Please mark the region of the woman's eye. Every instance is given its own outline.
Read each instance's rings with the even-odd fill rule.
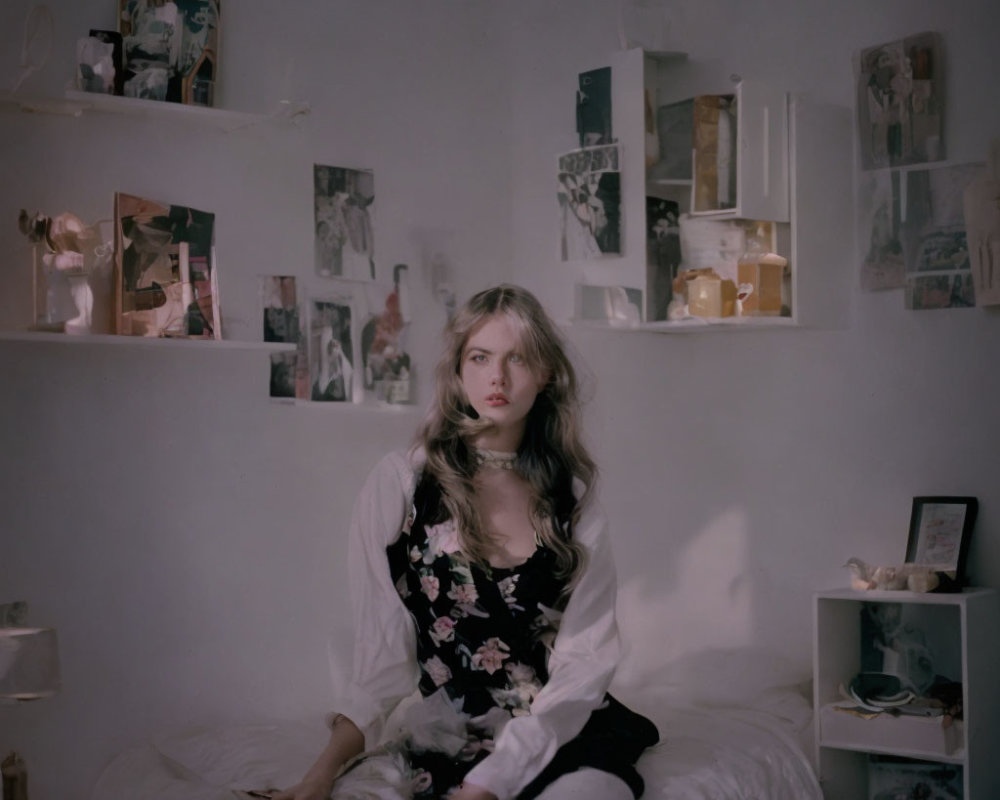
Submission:
[[[471,356],[471,360],[475,363],[481,364],[486,362],[486,356],[481,353],[476,353]]]
[[[523,359],[521,355],[515,353],[510,355],[509,360],[513,363],[518,364],[523,363]]]

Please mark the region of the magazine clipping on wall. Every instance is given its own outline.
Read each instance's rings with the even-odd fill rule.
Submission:
[[[317,402],[353,402],[355,390],[355,369],[353,325],[353,295],[344,293],[331,296],[311,299],[309,306],[309,373],[310,399]]]
[[[970,308],[976,304],[965,224],[963,202],[965,190],[982,171],[983,164],[965,164],[957,166],[908,171],[902,175],[902,192],[905,199],[906,217],[901,226],[903,256],[906,267],[905,303],[908,309],[920,310],[950,308]]]
[[[861,174],[859,178],[857,197],[858,240],[862,250],[861,287],[867,291],[872,291],[902,288],[906,282],[906,273],[901,236],[900,171],[877,171]]]
[[[944,100],[943,94],[941,37],[938,33],[928,32],[862,50],[855,63],[859,146],[862,168],[866,170],[938,161],[946,158],[942,135]]]
[[[213,106],[218,66],[220,15],[220,0],[173,0],[169,2],[156,2],[152,0],[118,0],[119,29],[122,39],[124,68],[123,93],[129,97],[207,106]]]
[[[315,272],[319,277],[358,280],[372,280],[376,278],[374,256],[374,225],[375,207],[374,176],[371,170],[338,167],[315,164],[313,168],[314,191]]]
[[[562,261],[590,260],[621,253],[621,200],[619,144],[609,144],[583,148],[558,156],[558,182],[557,197],[560,209],[560,252]]]
[[[1000,195],[1000,138],[992,142],[988,165],[965,189],[963,203],[970,262],[977,305],[1000,305],[1000,203],[996,202]]]
[[[294,344],[296,349],[270,353],[270,366],[269,393],[271,398],[291,400],[309,400],[309,374],[306,341],[300,306],[297,297],[296,277],[285,276],[266,276],[261,279],[263,342]]]
[[[152,337],[222,338],[214,247],[214,214],[188,207],[157,202],[122,193],[115,193],[115,332],[119,334]]]
[[[407,280],[408,265],[398,263],[393,270],[393,284],[387,287],[382,284],[369,284],[365,286],[368,315],[361,329],[361,358],[365,396],[380,403],[393,404],[413,403],[412,380],[412,365],[407,338],[412,308]]]
[[[609,66],[580,73],[578,77],[578,88],[576,96],[576,123],[580,148],[601,144],[613,143],[611,91],[612,72]]]

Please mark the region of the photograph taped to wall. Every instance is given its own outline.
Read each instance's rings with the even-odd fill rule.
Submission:
[[[862,169],[891,167],[944,160],[945,150],[942,137],[944,98],[941,39],[938,34],[929,32],[864,49],[856,61],[858,129]]]
[[[310,300],[309,309],[309,367],[311,400],[321,402],[352,402],[354,389],[354,359],[352,330],[353,310],[353,298],[347,294],[334,297]]]
[[[982,171],[982,163],[935,168],[910,170],[899,174],[900,194],[904,198],[901,237],[906,274],[906,307],[917,310],[941,308],[968,308],[975,305],[975,291],[971,271],[964,215],[964,194],[966,189]]]
[[[864,290],[871,291],[901,288],[905,285],[906,272],[901,233],[900,172],[879,171],[863,174],[859,177],[857,198],[858,239],[864,252],[861,269],[861,285]]]
[[[604,67],[579,74],[576,102],[577,128],[580,148],[613,142],[612,121],[611,90],[612,72],[610,67]]]
[[[151,0],[119,0],[119,31],[122,35],[124,55],[124,95],[131,97],[209,106],[214,104],[215,83],[218,70],[220,0],[173,0],[169,2],[155,2]]]
[[[562,261],[590,260],[621,253],[621,210],[620,162],[618,145],[601,145],[572,151],[559,156],[557,198],[560,209],[560,252]]]
[[[368,315],[361,329],[361,356],[364,380],[363,385],[366,395],[379,402],[391,404],[403,404],[412,402],[412,366],[407,339],[412,310],[407,283],[407,265],[397,264],[393,271],[394,280],[392,285],[370,284],[365,286]]]
[[[214,253],[214,214],[183,206],[165,204],[122,193],[115,194],[115,285],[116,329],[117,334],[154,337],[222,338]]]
[[[996,202],[1000,195],[1000,138],[992,143],[988,166],[972,179],[962,195],[970,265],[973,277],[977,305],[1000,305],[1000,203]]]
[[[315,270],[318,276],[362,280],[375,280],[374,245],[374,176],[371,170],[343,168],[316,164],[313,169],[314,190]]]
[[[308,362],[306,340],[301,322],[301,308],[297,299],[296,280],[295,276],[266,276],[261,279],[261,289],[263,320],[263,341],[268,342],[292,344],[296,349],[270,354],[270,368],[269,393],[272,398],[309,399]]]

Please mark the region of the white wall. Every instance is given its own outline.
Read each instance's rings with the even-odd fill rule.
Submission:
[[[33,623],[56,625],[61,639],[65,690],[53,700],[0,711],[0,750],[17,746],[31,762],[33,797],[83,797],[107,758],[137,737],[183,724],[306,714],[322,708],[327,696],[326,639],[346,629],[341,551],[346,515],[364,474],[380,453],[407,442],[420,407],[391,414],[365,409],[273,406],[267,401],[263,354],[255,352],[0,342],[0,536],[0,600],[27,599]],[[570,302],[555,256],[554,155],[572,147],[575,74],[619,46],[613,0],[353,2],[239,3],[225,17],[223,82],[227,107],[264,112],[280,99],[308,100],[315,111],[301,126],[223,134],[144,119],[0,114],[0,239],[7,262],[0,286],[0,321],[22,325],[27,251],[12,224],[19,208],[105,217],[115,189],[216,210],[227,334],[255,338],[257,274],[289,271],[307,277],[312,263],[310,172],[313,162],[375,169],[378,264],[413,263],[422,313],[416,347],[421,378],[428,377],[442,315],[421,272],[430,240],[445,251],[462,293],[509,276],[533,288],[563,318]],[[998,314],[989,310],[905,312],[900,295],[853,293],[850,328],[681,336],[572,330],[569,336],[590,367],[596,395],[588,413],[616,538],[623,628],[634,651],[622,680],[636,681],[710,648],[762,644],[807,673],[811,591],[845,582],[842,562],[854,553],[879,562],[902,558],[911,496],[928,493],[973,494],[982,502],[969,565],[977,584],[1000,585],[996,475],[1000,436],[992,412],[997,392]],[[990,39],[998,13],[989,1],[838,3],[834,10],[785,0],[686,2],[667,3],[666,46],[828,101],[851,104],[853,50],[924,30],[941,30],[947,47],[948,149],[955,160],[980,160],[1000,125]],[[25,89],[59,93],[72,69],[73,41],[90,27],[113,27],[110,5],[92,1],[52,3],[57,29],[52,61]],[[14,74],[27,0],[0,6],[0,75]],[[843,270],[857,271],[849,232],[845,232]]]
[[[911,500],[917,494],[970,494],[982,503],[968,565],[975,583],[1000,584],[996,477],[1000,463],[1000,429],[991,410],[1000,382],[994,368],[1000,349],[998,309],[906,312],[901,292],[860,293],[852,230],[846,230],[838,267],[851,273],[851,325],[845,330],[777,330],[681,335],[573,330],[571,336],[597,378],[590,428],[605,480],[603,495],[617,533],[622,624],[634,652],[621,677],[629,682],[664,676],[663,666],[689,663],[706,649],[759,644],[807,671],[810,657],[810,592],[846,583],[843,562],[853,554],[884,564],[903,560]],[[990,55],[1000,7],[984,0],[947,4],[909,2],[804,4],[790,0],[661,2],[668,27],[625,31],[659,49],[683,51],[713,72],[782,85],[809,100],[853,106],[853,53],[862,48],[932,29],[944,37],[948,155],[952,161],[983,161],[991,138],[1000,135],[1000,107]],[[573,107],[569,100],[577,72],[600,65],[601,55],[619,47],[618,7],[614,0],[582,4],[565,1],[525,5],[514,24],[513,166],[514,279],[535,287],[549,306],[567,318],[573,309],[569,270],[556,261],[553,156],[575,146]]]

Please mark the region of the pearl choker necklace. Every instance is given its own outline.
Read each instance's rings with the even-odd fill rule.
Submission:
[[[490,467],[508,470],[513,470],[517,456],[516,452],[495,451],[481,448],[472,448],[477,466],[484,467]]]

